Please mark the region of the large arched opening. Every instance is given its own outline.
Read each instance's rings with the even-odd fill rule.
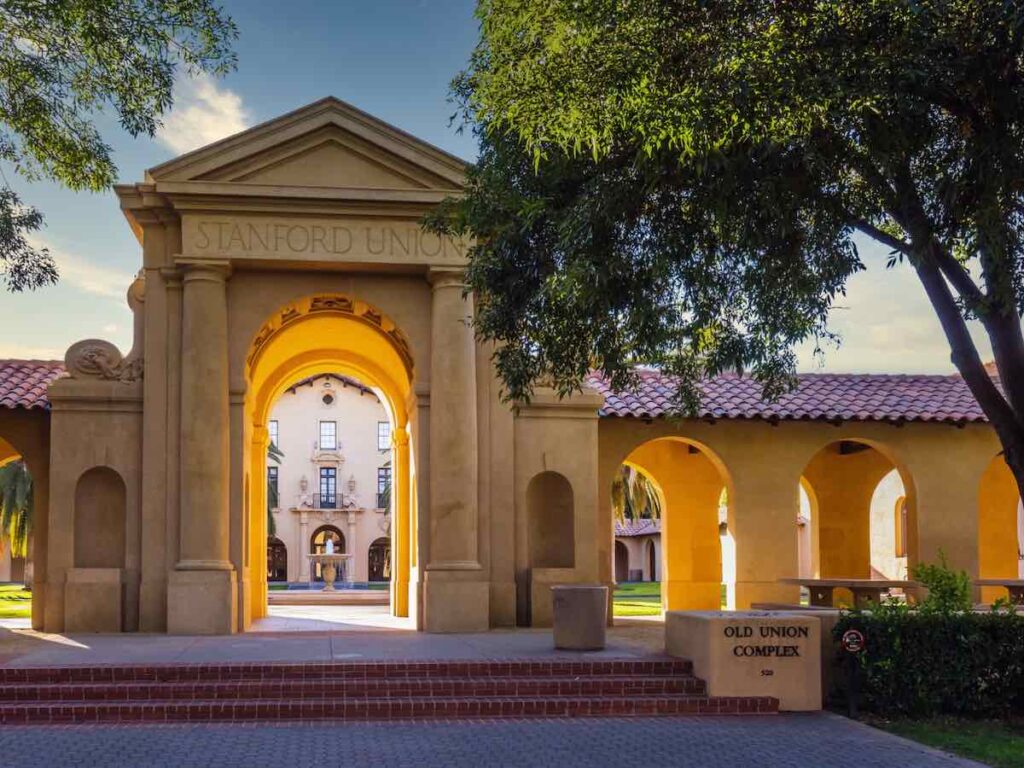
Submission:
[[[873,440],[844,439],[822,446],[808,461],[800,478],[801,506],[797,527],[800,576],[804,578],[837,579],[872,579],[886,581],[905,581],[917,560],[916,511],[913,478],[889,447]],[[838,590],[835,599],[842,604],[851,604],[853,599],[848,590]]]
[[[623,464],[643,476],[654,490],[660,510],[660,548],[651,543],[642,550],[642,573],[645,580],[660,582],[662,610],[718,610],[722,604],[723,584],[728,582],[723,573],[723,534],[728,527],[728,492],[731,482],[724,463],[710,448],[689,440],[672,437],[650,440],[633,449],[625,458]]]
[[[978,495],[978,556],[979,578],[984,579],[1009,580],[1024,579],[1024,510],[1016,482],[1002,455],[992,457],[981,478]],[[981,591],[981,601],[990,603],[999,598],[1007,598],[1007,588],[995,586],[982,586]]]
[[[416,560],[414,531],[416,459],[410,438],[413,427],[409,406],[412,394],[413,362],[408,342],[393,322],[373,307],[346,295],[312,296],[281,307],[258,332],[247,355],[246,372],[245,423],[247,431],[244,460],[245,476],[247,562],[262,562],[266,557],[268,506],[268,450],[271,439],[271,410],[283,393],[297,382],[330,375],[349,378],[373,391],[386,412],[388,445],[381,449],[387,455],[388,487],[372,494],[374,503],[384,503],[390,537],[390,603],[393,616],[408,617],[413,600],[410,574]],[[267,574],[258,568],[248,603],[250,619],[267,616]],[[331,505],[332,498],[344,498],[344,475],[324,490],[318,483],[314,492],[332,497],[318,506]]]

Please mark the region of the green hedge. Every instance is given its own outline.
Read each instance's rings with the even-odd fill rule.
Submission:
[[[870,613],[856,612],[843,615],[833,631],[837,642],[846,630],[853,628],[862,632],[867,643],[859,656],[860,663],[859,708],[882,715],[932,716],[936,715],[1001,716],[1024,713],[1024,616],[1006,612],[977,613],[963,612],[949,614],[887,609],[883,607]],[[841,700],[848,700],[850,677],[844,651],[838,650],[837,690]]]

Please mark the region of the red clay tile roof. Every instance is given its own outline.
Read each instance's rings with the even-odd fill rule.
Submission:
[[[629,537],[659,534],[661,529],[660,524],[660,520],[642,519],[637,521],[628,521],[624,523],[615,523],[615,536],[624,537]]]
[[[15,360],[0,360],[0,408],[49,409],[49,402],[47,396],[47,388],[50,383],[64,372],[64,364],[59,361]]]
[[[987,421],[964,382],[958,376],[910,375],[800,374],[798,389],[769,404],[762,400],[760,384],[750,378],[726,374],[704,382],[699,418],[709,419],[819,420],[834,421],[913,421],[959,423]],[[658,418],[670,411],[674,386],[672,378],[656,371],[639,371],[640,385],[634,392],[614,393],[603,378],[593,373],[587,383],[606,397],[601,417]],[[49,409],[46,386],[64,372],[63,362],[55,361],[0,360],[0,408]]]
[[[908,421],[958,423],[988,421],[960,376],[913,375],[800,374],[798,388],[772,404],[762,400],[760,383],[750,378],[729,374],[709,379],[702,385],[703,395],[698,417],[704,419],[739,419],[903,422]],[[675,384],[672,378],[657,371],[641,370],[637,391],[615,393],[599,374],[591,374],[587,383],[606,397],[601,417],[658,418],[670,411]]]

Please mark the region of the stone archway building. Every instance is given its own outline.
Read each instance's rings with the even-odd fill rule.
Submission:
[[[391,609],[427,631],[466,631],[550,621],[550,585],[569,582],[613,582],[613,528],[608,488],[621,462],[636,462],[666,488],[665,576],[680,607],[701,607],[719,595],[705,538],[718,536],[718,497],[727,489],[729,527],[736,544],[736,604],[794,600],[796,589],[776,580],[797,574],[796,520],[800,477],[817,450],[838,440],[859,440],[878,447],[908,478],[910,559],[933,558],[940,548],[973,574],[1009,570],[1010,555],[989,529],[1004,517],[1010,494],[979,494],[979,485],[999,445],[962,382],[954,377],[812,377],[786,402],[770,405],[726,376],[699,418],[679,422],[662,419],[669,383],[647,372],[637,393],[613,393],[596,377],[585,392],[564,401],[545,388],[515,410],[502,401],[487,347],[474,340],[471,298],[462,297],[466,245],[422,231],[419,220],[434,205],[462,189],[465,163],[335,99],[326,99],[149,170],[142,182],[117,187],[121,207],[141,246],[141,270],[127,297],[135,315],[134,348],[124,356],[108,342],[88,339],[69,348],[63,377],[53,363],[26,363],[32,390],[0,377],[0,436],[29,461],[38,480],[33,627],[51,632],[87,629],[183,633],[241,632],[266,611],[266,456],[268,407],[286,386],[301,378],[329,372],[352,376],[382,392],[392,421]],[[115,515],[123,537],[76,541],[76,512]],[[672,465],[702,472],[709,512],[672,484]],[[698,528],[677,522],[698,515]]]

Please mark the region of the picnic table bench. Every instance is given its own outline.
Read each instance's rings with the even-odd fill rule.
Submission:
[[[1024,579],[1001,579],[995,578],[978,579],[974,581],[975,585],[985,587],[1003,587],[1008,590],[1010,602],[1016,605],[1024,605]]]
[[[918,582],[905,580],[893,580],[850,578],[820,579],[807,578],[779,578],[779,583],[803,586],[810,590],[810,606],[830,607],[834,605],[833,595],[836,588],[846,588],[853,593],[855,605],[863,608],[870,603],[880,603],[883,593],[895,588],[906,589],[919,587]]]

